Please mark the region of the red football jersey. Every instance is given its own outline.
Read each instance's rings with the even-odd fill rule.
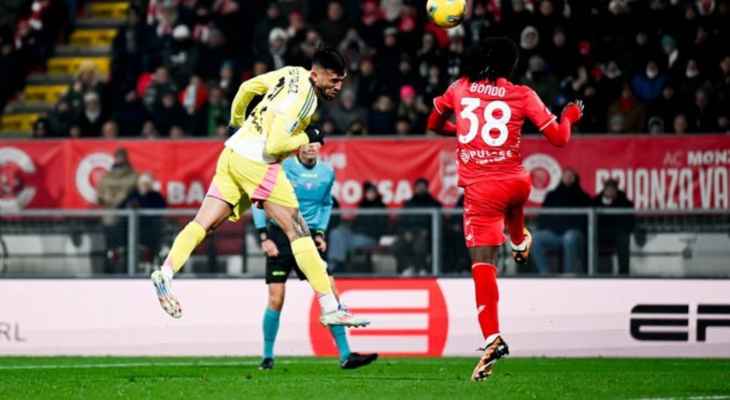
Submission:
[[[521,129],[525,119],[529,119],[541,131],[556,119],[534,91],[526,86],[513,84],[502,77],[495,82],[482,81],[470,82],[464,77],[451,84],[444,94],[434,99],[434,106],[439,113],[451,111],[456,115],[456,128],[458,141],[457,150],[459,185],[463,187],[487,179],[503,179],[524,173],[520,151]]]

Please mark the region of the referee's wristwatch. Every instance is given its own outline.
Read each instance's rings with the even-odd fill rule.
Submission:
[[[259,241],[259,245],[260,244],[269,239],[268,234],[268,232],[266,228],[259,228],[261,229],[257,229],[257,233]]]

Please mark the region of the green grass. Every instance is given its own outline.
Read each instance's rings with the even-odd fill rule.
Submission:
[[[0,399],[56,399],[63,398],[86,399],[169,399],[182,400],[205,399],[400,399],[436,399],[447,400],[470,399],[631,399],[651,398],[702,399],[712,400],[730,399],[730,360],[656,359],[546,359],[510,358],[499,362],[495,374],[488,381],[476,384],[468,380],[475,358],[420,359],[400,358],[382,359],[371,366],[359,370],[341,371],[333,359],[279,358],[274,371],[257,371],[258,358],[218,358],[6,357],[0,359]]]

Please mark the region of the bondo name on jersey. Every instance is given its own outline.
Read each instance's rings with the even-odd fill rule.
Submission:
[[[470,85],[469,91],[473,93],[484,94],[491,96],[500,97],[504,97],[506,94],[506,89],[503,87],[499,87],[491,85],[487,85],[482,83],[475,82]]]

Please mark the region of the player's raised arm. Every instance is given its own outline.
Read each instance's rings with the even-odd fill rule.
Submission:
[[[529,90],[526,108],[526,115],[538,128],[548,140],[552,144],[559,147],[565,146],[570,141],[572,126],[582,117],[583,105],[581,101],[568,103],[564,108],[559,121],[557,121],[557,117],[551,113],[534,91]]]
[[[309,120],[316,109],[317,100],[314,89],[311,87],[300,92],[294,93],[283,93],[273,106],[274,118],[267,139],[265,151],[271,156],[278,156],[290,153],[305,144],[317,141],[316,137],[309,138],[309,132],[315,133],[313,128],[308,127]],[[317,129],[316,134],[320,134]]]
[[[453,97],[451,89],[451,85],[444,94],[433,99],[433,103],[434,107],[428,117],[427,124],[427,129],[439,134],[452,136],[456,134],[456,125],[449,120],[453,112]]]
[[[255,96],[259,96],[265,94],[276,82],[281,74],[280,70],[277,70],[248,79],[241,84],[235,96],[231,106],[231,112],[229,126],[236,128],[242,126],[245,119],[245,113],[249,104]]]

